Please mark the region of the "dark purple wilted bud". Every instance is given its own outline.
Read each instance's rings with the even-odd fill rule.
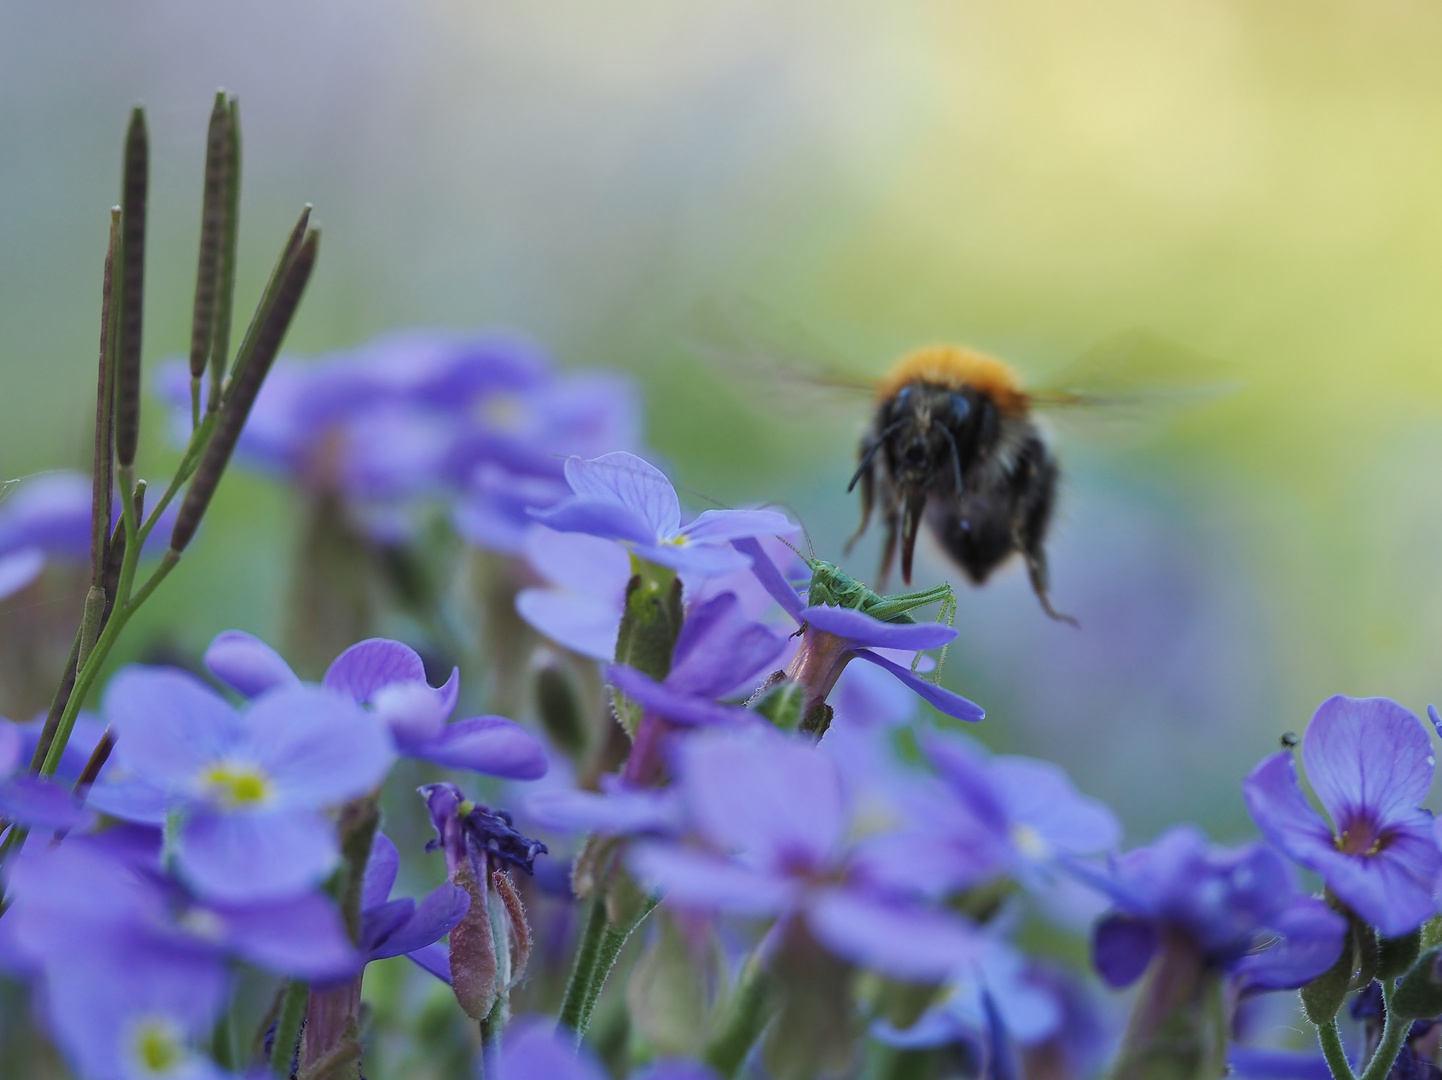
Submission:
[[[468,893],[471,902],[465,917],[450,931],[450,965],[452,986],[461,1008],[475,1020],[485,1020],[518,978],[530,951],[530,931],[505,867],[516,866],[531,874],[535,857],[547,851],[545,844],[527,838],[514,829],[510,815],[472,802],[452,783],[437,783],[420,787],[438,836],[426,848],[445,852],[448,880]]]

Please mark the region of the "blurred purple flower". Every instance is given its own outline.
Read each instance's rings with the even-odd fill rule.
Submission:
[[[898,649],[913,652],[944,646],[956,636],[956,630],[937,623],[884,622],[856,610],[826,605],[813,606],[803,603],[798,593],[754,540],[740,537],[733,545],[752,559],[754,574],[783,608],[805,630],[802,645],[787,674],[806,685],[811,699],[824,702],[850,660],[857,657],[884,669],[944,714],[967,721],[980,721],[986,713],[979,706],[879,654],[875,649]]]
[[[544,1017],[528,1016],[517,1019],[505,1033],[499,1058],[499,1080],[606,1080],[607,1073],[585,1045],[577,1049],[573,1038],[557,1031],[555,1021]],[[635,1080],[720,1080],[716,1073],[697,1061],[668,1060],[654,1063],[635,1073]]]
[[[399,866],[399,854],[393,842],[382,833],[377,832],[365,870],[361,896],[361,951],[366,962],[404,954],[418,965],[445,981],[450,982],[449,958],[438,940],[452,930],[469,909],[470,899],[465,890],[449,883],[443,883],[418,902],[412,898],[389,899]]]
[[[327,899],[313,893],[263,905],[237,906],[199,903],[161,874],[159,830],[120,826],[94,836],[73,836],[60,846],[28,848],[7,871],[14,908],[6,914],[8,944],[23,955],[31,975],[41,980],[50,1030],[82,1076],[107,1079],[154,1075],[156,1059],[173,1062],[177,1075],[213,1076],[189,1044],[206,1034],[225,1002],[230,983],[228,960],[236,956],[275,973],[309,980],[341,978],[357,970],[361,960],[348,940],[338,912]]]
[[[0,718],[0,823],[14,823],[29,828],[64,830],[79,828],[89,823],[92,817],[69,787],[49,777],[35,775],[21,769],[22,764],[28,763],[25,734],[21,727],[4,718]],[[5,824],[0,824],[0,834],[5,830]]]
[[[748,565],[747,557],[730,546],[732,540],[795,532],[796,526],[781,513],[768,510],[706,510],[687,525],[682,526],[679,500],[672,484],[660,470],[633,454],[615,451],[592,459],[568,458],[563,470],[573,495],[550,509],[532,511],[532,516],[553,530],[586,534],[622,543],[636,557],[679,571],[714,575],[742,570]]]
[[[1141,976],[1165,942],[1186,941],[1207,967],[1231,973],[1242,991],[1298,988],[1328,969],[1340,954],[1347,922],[1320,900],[1300,893],[1288,864],[1274,851],[1260,842],[1235,849],[1216,848],[1197,828],[1183,825],[1168,830],[1152,844],[1113,859],[1108,871],[1081,871],[1112,898],[1117,910],[1098,924],[1093,935],[1093,960],[1104,980],[1114,987],[1126,986]]]
[[[88,564],[90,557],[92,500],[92,480],[87,474],[55,470],[20,483],[0,501],[0,599],[21,590],[39,575],[49,559],[76,564]],[[144,547],[147,555],[158,555],[165,549],[177,507],[170,507]],[[112,526],[119,520],[119,502],[114,503]]]
[[[980,746],[958,733],[932,732],[920,737],[923,754],[939,773],[939,782],[915,781],[898,797],[908,822],[896,835],[881,838],[867,849],[873,872],[937,896],[950,893],[1008,874],[1027,886],[1042,887],[1058,862],[1112,851],[1121,839],[1121,828],[1113,813],[1102,803],[1079,792],[1062,769],[1051,763],[1018,756],[988,756]]]
[[[637,443],[639,409],[634,386],[622,377],[603,374],[561,374],[535,345],[519,337],[498,334],[462,336],[413,330],[381,337],[358,348],[303,363],[286,357],[277,362],[258,398],[236,451],[241,461],[304,486],[341,492],[368,531],[382,539],[399,539],[408,531],[406,505],[422,495],[461,495],[455,514],[458,530],[479,547],[517,551],[528,505],[549,505],[566,494],[559,461],[567,454],[590,454]],[[162,369],[161,392],[174,405],[177,437],[189,438],[189,372],[182,362]]]
[[[634,788],[612,774],[600,778],[601,792],[574,789],[537,792],[527,797],[523,805],[527,819],[545,828],[568,833],[597,833],[610,836],[672,835],[680,831],[683,821],[679,792],[673,788]]]
[[[335,691],[303,685],[282,686],[260,695],[240,712],[197,678],[175,669],[129,667],[112,679],[104,698],[105,712],[118,736],[108,780],[90,790],[89,805],[119,817],[158,825],[173,810],[185,811],[173,842],[176,869],[199,896],[240,903],[299,894],[328,874],[338,856],[335,827],[323,811],[378,788],[394,760],[393,741],[384,722]]]
[[[514,722],[501,716],[480,716],[449,723],[459,695],[459,671],[456,667],[443,687],[430,687],[422,659],[413,649],[395,640],[374,638],[349,647],[328,667],[322,686],[357,703],[385,721],[401,754],[448,766],[512,779],[533,780],[545,774],[549,762],[541,741]],[[242,631],[226,631],[216,636],[205,653],[205,664],[216,676],[247,698],[280,688],[302,686],[298,677],[272,647]]]
[[[836,764],[816,746],[758,725],[742,730],[713,731],[692,736],[679,745],[676,755],[678,782],[696,844],[640,842],[633,845],[628,861],[640,880],[683,908],[782,920],[803,917],[815,937],[838,954],[865,967],[908,980],[941,979],[976,959],[981,947],[979,935],[963,919],[877,890],[850,867],[847,834],[853,817]]]
[[[1242,783],[1248,810],[1264,836],[1302,866],[1321,874],[1329,889],[1362,918],[1390,937],[1407,933],[1437,912],[1432,893],[1442,862],[1430,812],[1419,808],[1432,783],[1434,764],[1429,738],[1415,715],[1386,698],[1355,699],[1337,695],[1322,703],[1305,733],[1302,756],[1313,790],[1331,818],[1332,826],[1312,809],[1299,787],[1291,754],[1284,751],[1265,758]]]

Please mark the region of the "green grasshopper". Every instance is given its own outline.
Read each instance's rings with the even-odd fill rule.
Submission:
[[[881,621],[910,624],[916,621],[910,614],[913,610],[935,603],[940,603],[937,620],[950,628],[954,627],[957,610],[956,592],[948,582],[927,589],[882,596],[834,564],[805,555],[793,547],[793,551],[806,563],[812,574],[807,597],[808,606],[827,605],[854,609]],[[947,650],[944,646],[939,657],[936,672],[937,679]],[[912,662],[913,672],[921,661],[919,652]]]

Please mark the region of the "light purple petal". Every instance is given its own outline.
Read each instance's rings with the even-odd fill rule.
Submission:
[[[237,711],[217,693],[192,676],[174,669],[132,666],[122,669],[109,683],[104,698],[104,712],[118,735],[112,763],[170,791],[189,792],[197,783],[201,770],[226,756],[243,739],[243,728]]]
[[[917,981],[941,981],[980,959],[983,942],[972,926],[959,917],[932,909],[873,898],[852,890],[836,888],[820,890],[808,896],[806,907],[808,924],[818,940],[837,954],[871,970],[902,979]]]
[[[277,903],[214,908],[224,925],[226,942],[240,957],[272,973],[310,980],[330,980],[348,977],[360,970],[362,958],[351,943],[338,910],[330,900],[318,894],[308,894]]]
[[[721,727],[752,724],[758,721],[758,715],[742,707],[726,705],[688,693],[674,691],[633,668],[613,664],[606,668],[606,679],[615,687],[639,703],[647,710],[681,724],[706,727]]]
[[[635,1080],[720,1080],[719,1075],[700,1062],[688,1060],[661,1060],[650,1065],[637,1074]]]
[[[751,569],[760,583],[785,611],[799,622],[805,605],[798,594],[754,538],[732,540],[732,546],[752,560]]]
[[[1432,833],[1433,820],[1427,811],[1415,810],[1411,822],[1393,822],[1387,846],[1376,855],[1347,855],[1334,849],[1317,852],[1310,863],[1297,859],[1318,872],[1334,893],[1364,920],[1387,936],[1405,935],[1437,912],[1432,890],[1442,859]]]
[[[375,691],[371,703],[374,711],[388,726],[400,751],[405,754],[413,747],[427,743],[440,736],[444,729],[450,712],[443,697],[444,691],[438,691],[422,681],[389,684]],[[454,673],[448,685],[458,681],[458,675]]]
[[[1347,930],[1346,920],[1321,900],[1311,897],[1300,897],[1273,921],[1270,928],[1279,938],[1260,952],[1242,958],[1232,971],[1243,989],[1275,990],[1299,988],[1327,971],[1338,958]]]
[[[93,817],[82,805],[70,789],[45,776],[22,774],[0,781],[0,818],[33,828],[66,830],[79,828],[89,823]]]
[[[654,543],[656,539],[647,520],[632,508],[611,503],[585,499],[574,499],[549,509],[532,509],[528,512],[533,519],[552,530],[564,533],[576,533],[604,539],[646,545]]]
[[[835,854],[850,821],[839,770],[831,758],[815,746],[758,726],[748,731],[709,734],[688,739],[680,747],[678,763],[684,798],[696,830],[721,850],[741,854],[748,862],[777,871],[824,867]]]
[[[531,1017],[518,1020],[505,1032],[499,1060],[499,1080],[607,1080],[607,1075],[585,1046],[578,1050],[573,1039],[556,1031],[554,1021]]]
[[[1335,851],[1332,830],[1308,803],[1300,788],[1291,754],[1284,751],[1268,756],[1258,763],[1242,784],[1244,801],[1256,826],[1271,843],[1305,866],[1312,866],[1320,853]]]
[[[331,807],[373,791],[385,778],[395,758],[389,730],[381,719],[340,694],[324,688],[304,685],[272,691],[252,702],[243,714],[261,767],[274,783],[276,804],[289,807]]]
[[[443,884],[420,900],[410,918],[382,941],[373,947],[369,959],[379,959],[415,952],[435,942],[453,929],[468,912],[471,900],[466,891],[455,885]]]
[[[412,755],[453,768],[464,769],[516,780],[535,780],[546,774],[549,765],[544,746],[536,736],[512,721],[500,716],[484,716],[462,720],[447,726],[437,740],[409,749]]]
[[[667,688],[710,698],[720,697],[739,682],[757,677],[785,648],[787,640],[749,617],[736,594],[727,591],[696,605],[689,611],[675,646],[671,669],[664,681]]]
[[[1054,763],[1016,756],[1002,756],[991,760],[988,770],[1007,810],[1007,814],[1013,825],[1022,824],[1029,826],[1057,853],[1088,855],[1115,849],[1121,841],[1121,826],[1113,812],[1103,803],[1080,793],[1063,770]]]
[[[717,576],[742,571],[750,565],[747,557],[730,547],[680,542],[681,543],[633,544],[633,551],[637,557],[675,570],[683,574],[693,574],[705,577]]]
[[[323,685],[360,703],[370,703],[377,691],[393,683],[426,682],[426,672],[422,659],[414,650],[399,641],[374,637],[350,646],[333,661],[324,676]]]
[[[676,845],[643,842],[632,845],[628,855],[628,865],[640,881],[650,889],[663,893],[673,904],[705,911],[722,911],[745,916],[764,916],[778,914],[792,903],[798,888],[786,878],[745,868],[697,850]]]
[[[378,907],[386,902],[394,885],[399,865],[399,854],[395,845],[384,833],[377,831],[373,839],[371,852],[366,864],[362,883],[361,908],[365,910]]]
[[[288,898],[306,891],[324,879],[338,861],[338,846],[333,824],[320,815],[302,811],[222,814],[200,809],[187,820],[179,832],[175,853],[178,870],[198,895],[218,901],[237,903]]]
[[[605,597],[609,600],[621,600],[632,573],[629,557],[625,550],[614,541],[577,533],[561,533],[540,525],[533,525],[526,531],[524,552],[526,559],[533,569],[547,581],[575,593]]]
[[[1428,792],[1434,772],[1429,737],[1415,715],[1386,698],[1355,699],[1337,695],[1320,705],[1305,735],[1302,754],[1306,773],[1319,799],[1340,831],[1360,812],[1381,825],[1418,809]]]
[[[802,615],[811,626],[846,639],[858,648],[871,646],[915,651],[940,647],[956,638],[957,631],[938,622],[920,623],[885,622],[855,609],[827,605],[806,608]]]
[[[1158,944],[1154,927],[1150,921],[1118,913],[1103,919],[1095,928],[1092,942],[1093,964],[1105,982],[1112,987],[1119,989],[1130,985],[1140,977],[1150,963]]]
[[[782,513],[769,510],[747,510],[713,509],[704,511],[692,522],[681,528],[680,533],[692,543],[719,544],[741,539],[772,535],[790,535],[799,528]]]
[[[1332,1072],[1319,1050],[1302,1051],[1231,1045],[1227,1050],[1228,1075],[1236,1077],[1240,1080],[1332,1080]]]
[[[926,701],[941,712],[954,718],[970,722],[980,721],[985,715],[984,709],[965,698],[933,683],[867,649],[856,651],[855,656],[884,668],[907,685]]]
[[[527,796],[524,804],[527,818],[546,828],[564,832],[598,832],[606,835],[665,834],[680,830],[682,818],[677,792],[671,789],[614,790],[606,794],[579,790],[538,792]]]
[[[175,801],[163,790],[139,778],[126,778],[98,783],[87,793],[86,804],[93,809],[123,820],[159,826],[165,823],[169,806]]]
[[[568,483],[579,498],[607,502],[630,509],[646,522],[653,539],[673,536],[680,526],[680,507],[674,487],[661,471],[636,455],[624,452],[614,452],[589,460],[573,457],[566,461],[564,471]]]
[[[424,970],[449,985],[451,981],[449,953],[446,945],[439,942],[405,954],[411,960]]]
[[[268,690],[283,686],[298,684],[300,680],[278,652],[258,638],[239,630],[230,630],[217,634],[206,650],[203,659],[208,670],[244,697],[254,697]]]
[[[39,576],[45,566],[46,558],[45,554],[39,547],[27,547],[0,557],[0,600],[10,596],[27,586]]]
[[[516,598],[516,610],[526,622],[549,639],[573,651],[597,660],[608,661],[613,660],[624,603],[623,599],[599,598],[561,590],[529,588],[521,591]]]

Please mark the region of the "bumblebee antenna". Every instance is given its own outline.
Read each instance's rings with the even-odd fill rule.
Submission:
[[[892,434],[902,426],[903,421],[897,421],[882,431],[866,450],[857,469],[850,479],[846,489],[848,494],[853,490],[864,473],[870,466],[877,452],[881,447],[885,439]],[[957,452],[953,443],[953,453]]]

